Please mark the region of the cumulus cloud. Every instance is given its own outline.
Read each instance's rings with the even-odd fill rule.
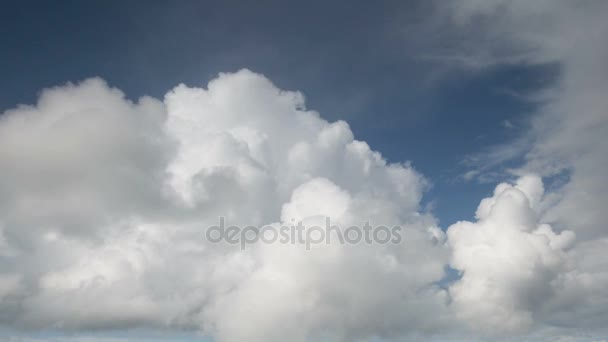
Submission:
[[[486,332],[510,333],[524,330],[534,324],[534,316],[553,295],[555,282],[560,274],[567,269],[567,258],[566,251],[574,242],[575,234],[570,231],[564,231],[558,234],[548,224],[539,224],[537,210],[543,191],[542,184],[539,178],[534,176],[528,176],[520,178],[515,186],[504,183],[497,186],[492,197],[482,200],[476,214],[477,222],[459,222],[451,226],[446,233],[452,249],[450,263],[452,267],[462,272],[462,278],[451,286],[450,290],[458,316],[474,328]]]
[[[447,292],[436,284],[443,276],[448,254],[444,236],[432,216],[418,210],[427,181],[407,164],[389,164],[364,142],[355,140],[347,123],[323,121],[317,113],[305,109],[301,93],[280,90],[262,76],[245,70],[232,74],[222,74],[202,89],[181,85],[168,92],[163,102],[146,97],[133,102],[98,78],[45,90],[35,106],[21,106],[3,113],[0,123],[0,162],[4,173],[0,182],[2,265],[0,272],[0,318],[3,324],[24,328],[47,328],[71,330],[146,327],[200,330],[222,341],[260,340],[303,340],[315,335],[349,339],[377,336],[399,336],[412,332],[432,332],[448,324],[445,311]],[[402,244],[354,246],[335,244],[318,246],[313,252],[296,246],[256,245],[245,251],[204,241],[204,229],[215,223],[220,215],[232,224],[254,225],[290,223],[300,221],[324,223],[326,217],[341,225],[371,223],[404,226]]]
[[[453,31],[483,33],[482,43],[471,37],[451,60],[479,69],[506,63],[559,64],[562,73],[558,85],[543,94],[541,107],[517,142],[498,147],[477,160],[493,166],[523,154],[526,162],[514,172],[520,178],[497,186],[493,195],[480,201],[474,222],[458,222],[442,232],[433,216],[419,208],[428,181],[407,163],[388,163],[364,142],[356,140],[346,121],[328,122],[306,107],[303,94],[279,89],[263,76],[247,70],[220,75],[203,88],[180,85],[169,91],[162,100],[146,97],[133,101],[98,78],[45,90],[36,104],[7,110],[0,118],[0,324],[22,329],[99,330],[135,327],[199,331],[221,341],[305,341],[309,339],[356,340],[364,338],[466,340],[526,333],[532,339],[590,340],[585,331],[602,332],[608,315],[608,277],[606,221],[606,143],[605,62],[608,50],[603,48],[605,3],[591,1],[579,6],[570,3],[507,1],[490,2],[464,1],[446,7]],[[309,250],[300,245],[256,244],[244,250],[204,240],[204,229],[217,223],[219,215],[232,225],[281,225],[301,221],[309,225],[324,225],[327,217],[342,227],[366,223],[403,226],[403,240],[397,244],[320,244]],[[480,165],[465,177],[483,177],[488,170]],[[578,28],[582,19],[593,27],[592,34]],[[456,277],[445,273],[448,266],[458,273]]]
[[[595,1],[576,3],[565,1],[495,1],[491,2],[463,1],[454,4],[445,11],[457,30],[478,32],[466,38],[465,49],[458,50],[473,61],[478,56],[493,56],[500,46],[503,50],[499,56],[510,56],[509,61],[499,58],[490,58],[485,68],[513,63],[530,67],[551,64],[558,66],[559,76],[555,83],[533,95],[539,103],[538,112],[533,115],[517,140],[491,149],[486,153],[474,157],[477,163],[473,177],[500,169],[504,162],[523,157],[524,164],[508,171],[513,174],[537,173],[549,182],[549,190],[539,211],[540,222],[550,223],[557,231],[570,230],[576,234],[577,243],[568,253],[570,268],[562,277],[554,299],[542,313],[532,317],[538,320],[546,320],[559,325],[590,330],[605,326],[608,315],[606,303],[606,261],[607,215],[604,209],[608,196],[606,172],[608,165],[608,139],[608,103],[605,95],[608,91],[607,72],[608,50],[603,38],[608,32],[605,16],[608,11],[607,2]],[[485,41],[479,37],[494,37]]]

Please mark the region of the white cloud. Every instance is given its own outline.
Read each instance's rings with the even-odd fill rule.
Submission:
[[[347,339],[375,336],[398,336],[412,332],[431,332],[448,325],[445,290],[433,284],[443,277],[447,256],[443,233],[436,227],[434,217],[419,211],[419,202],[427,182],[407,164],[388,164],[364,142],[355,140],[346,122],[327,123],[317,113],[305,110],[302,94],[279,90],[263,76],[245,70],[232,74],[222,74],[203,89],[180,85],[167,94],[164,103],[147,97],[133,103],[97,78],[44,91],[36,106],[21,107],[5,112],[0,122],[0,162],[5,171],[0,182],[1,211],[4,252],[1,273],[0,317],[3,324],[25,328],[49,328],[70,330],[142,327],[202,330],[222,341],[302,339],[326,334]],[[244,251],[223,245],[214,245],[204,241],[204,230],[224,215],[230,224],[250,225],[275,224],[293,219],[324,223],[322,215],[330,215],[334,223],[362,225],[367,219],[376,224],[404,225],[404,241],[397,245],[323,245],[311,251],[296,246],[256,245]]]
[[[491,149],[475,158],[475,169],[481,178],[489,170],[502,167],[503,163],[523,156],[525,161],[518,169],[508,171],[516,175],[536,173],[548,180],[550,189],[538,211],[540,222],[550,223],[557,230],[571,230],[577,235],[577,244],[567,253],[568,269],[558,277],[558,284],[551,284],[555,292],[550,302],[542,304],[546,307],[532,317],[535,321],[589,331],[603,327],[608,317],[608,308],[606,304],[607,268],[606,240],[608,236],[605,226],[608,219],[604,204],[608,201],[608,184],[605,171],[608,167],[608,101],[605,95],[608,91],[607,72],[608,49],[604,38],[608,32],[608,23],[605,19],[608,7],[605,1],[589,1],[582,3],[563,1],[497,1],[493,2],[463,1],[456,4],[448,10],[458,28],[466,31],[474,29],[475,33],[467,37],[465,47],[472,46],[479,54],[492,55],[498,47],[508,50],[501,55],[521,57],[519,63],[530,66],[554,62],[559,68],[559,79],[539,95],[539,110],[530,120],[528,127],[518,140]],[[498,58],[485,65],[492,66],[503,64],[502,59]],[[460,51],[471,58],[475,58],[476,53],[469,54],[466,48]],[[479,39],[488,36],[496,38],[489,40]]]
[[[527,176],[520,179],[515,186],[504,183],[497,186],[493,196],[482,200],[476,214],[477,222],[458,222],[449,228],[447,234],[449,243],[452,249],[451,266],[463,273],[462,278],[451,286],[450,290],[458,316],[473,328],[486,333],[510,333],[524,331],[535,323],[534,316],[553,295],[555,290],[552,286],[560,275],[567,267],[566,249],[570,247],[574,241],[575,235],[570,230],[556,234],[548,224],[539,224],[537,211],[543,191],[540,178],[532,176]]]
[[[418,208],[428,182],[408,164],[390,164],[364,142],[356,140],[346,122],[329,123],[305,107],[303,94],[280,90],[262,76],[246,70],[219,76],[202,89],[180,85],[168,92],[163,101],[146,97],[133,102],[98,78],[43,91],[36,106],[22,106],[5,112],[0,119],[0,324],[26,329],[50,328],[63,330],[114,329],[137,327],[200,331],[222,341],[305,341],[308,337],[350,340],[369,338],[472,340],[524,332],[531,339],[583,340],[600,336],[608,314],[608,277],[606,221],[606,122],[606,94],[605,3],[592,1],[580,6],[565,2],[463,2],[448,7],[454,30],[483,33],[470,38],[452,59],[479,69],[503,63],[558,63],[563,71],[559,84],[545,95],[543,105],[524,136],[513,143],[494,149],[479,162],[494,166],[527,152],[525,164],[514,173],[522,176],[514,184],[500,183],[492,196],[481,201],[474,222],[458,222],[443,233],[432,216]],[[291,218],[322,225],[326,215],[341,225],[372,223],[405,226],[403,243],[396,245],[318,245],[310,252],[298,245],[258,244],[244,251],[204,241],[204,228],[217,223],[219,215],[234,225],[288,224]],[[564,186],[544,188],[540,177],[554,176],[565,171],[571,176]],[[456,279],[444,279],[447,264],[463,273]],[[466,177],[483,177],[488,168],[478,167]]]

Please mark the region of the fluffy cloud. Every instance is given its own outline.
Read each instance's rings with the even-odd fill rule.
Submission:
[[[434,284],[443,277],[448,253],[443,232],[436,227],[434,218],[417,208],[427,181],[407,164],[388,164],[364,142],[355,140],[346,122],[329,123],[304,107],[302,94],[279,90],[263,76],[245,70],[232,74],[222,74],[203,89],[181,85],[170,91],[163,102],[148,97],[132,102],[97,78],[44,91],[35,106],[22,106],[4,113],[0,122],[0,162],[4,173],[0,182],[2,265],[0,272],[0,318],[3,324],[24,328],[85,329],[108,329],[136,326],[200,330],[223,341],[304,339],[314,336],[331,336],[348,339],[376,336],[397,336],[412,332],[431,332],[447,325],[446,311],[447,291]],[[308,251],[301,246],[257,244],[243,251],[231,246],[212,244],[204,240],[204,228],[216,223],[221,215],[231,224],[254,225],[304,222],[322,224],[328,216],[336,225],[361,225],[366,222],[404,226],[402,244],[350,246],[333,243]]]
[[[608,317],[608,308],[606,304],[607,272],[608,267],[606,250],[608,234],[606,229],[607,215],[605,204],[608,200],[606,170],[608,166],[608,111],[608,101],[605,95],[608,91],[607,72],[608,49],[604,43],[608,28],[605,16],[608,10],[607,2],[591,1],[576,4],[568,1],[497,1],[493,2],[463,1],[452,6],[447,12],[459,30],[475,30],[478,34],[470,36],[465,45],[474,47],[473,51],[464,49],[463,54],[473,65],[495,66],[509,63],[522,64],[530,67],[552,64],[559,68],[559,76],[556,82],[539,93],[526,95],[538,101],[539,108],[517,141],[498,146],[479,156],[479,173],[482,177],[488,165],[502,167],[502,162],[523,157],[524,163],[511,172],[518,174],[536,173],[544,177],[550,185],[544,203],[539,209],[540,222],[549,223],[558,230],[572,230],[576,235],[577,244],[568,252],[569,271],[563,273],[552,301],[545,304],[545,309],[532,318],[558,325],[592,330],[604,327]],[[475,62],[479,56],[486,56],[485,63]],[[494,38],[481,41],[480,36]],[[498,55],[510,58],[493,58]],[[501,46],[501,53],[495,54]]]
[[[523,154],[526,162],[515,173],[522,176],[512,183],[500,183],[491,197],[481,200],[474,222],[457,222],[444,233],[431,215],[418,208],[428,182],[408,164],[390,164],[364,142],[356,140],[346,122],[328,122],[305,107],[302,93],[280,90],[262,76],[246,70],[217,76],[205,89],[178,85],[161,100],[145,97],[133,102],[98,78],[43,91],[36,106],[19,106],[0,115],[0,324],[25,329],[89,330],[139,327],[199,331],[221,341],[270,341],[320,339],[408,338],[470,339],[524,333],[536,340],[556,339],[589,340],[581,331],[602,332],[608,313],[608,277],[606,221],[606,135],[605,62],[608,50],[603,48],[605,3],[589,2],[583,6],[550,2],[463,2],[448,7],[453,29],[483,31],[484,44],[467,39],[464,51],[454,59],[476,68],[506,63],[558,63],[563,72],[559,84],[543,95],[543,104],[519,142],[496,149],[482,159],[489,165]],[[343,227],[370,223],[404,227],[401,244],[315,245],[310,251],[300,245],[256,244],[245,249],[204,241],[204,229],[217,223],[220,215],[230,224],[279,226],[303,220],[308,225],[324,225],[326,216]],[[594,36],[575,28],[582,18],[594,26]],[[459,272],[457,278],[444,274],[448,265]],[[469,174],[484,176],[484,168]],[[567,173],[567,181],[552,184]]]
[[[458,315],[475,329],[487,332],[509,333],[527,328],[534,323],[534,316],[552,296],[554,291],[553,286],[559,275],[566,270],[567,255],[564,251],[574,243],[575,234],[570,231],[566,231],[556,234],[548,224],[538,224],[538,214],[536,210],[543,191],[540,179],[533,176],[527,176],[520,179],[515,186],[504,183],[497,186],[492,197],[484,199],[480,204],[476,214],[477,222],[459,222],[451,226],[447,233],[452,250],[450,265],[464,274],[450,289]]]

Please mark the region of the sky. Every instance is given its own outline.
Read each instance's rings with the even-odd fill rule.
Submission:
[[[66,1],[25,1],[4,1],[0,17],[0,263],[0,337],[12,341],[396,341],[523,340],[603,341],[608,335],[608,265],[605,202],[608,198],[608,100],[607,4],[601,1],[378,1],[257,1]],[[312,251],[295,246],[257,244],[246,251],[208,243],[202,234],[220,215],[239,225],[278,225],[294,220],[313,224],[323,216],[345,226],[369,221],[404,227],[406,236],[399,245],[322,245]]]
[[[507,121],[516,124],[533,109],[533,105],[512,93],[539,89],[554,77],[550,66],[502,66],[472,73],[428,58],[435,52],[427,37],[442,34],[439,28],[429,28],[425,17],[433,9],[426,3],[389,2],[374,5],[363,2],[268,2],[260,5],[237,2],[186,1],[168,5],[164,2],[64,2],[57,4],[25,1],[8,3],[1,22],[4,27],[1,73],[10,85],[0,96],[0,105],[3,109],[34,102],[41,89],[97,76],[125,92],[128,98],[135,99],[143,95],[162,97],[168,89],[180,83],[202,86],[221,72],[232,72],[245,68],[263,74],[283,89],[300,91],[306,96],[307,106],[331,121],[342,119],[349,122],[358,139],[366,141],[392,162],[409,161],[433,182],[435,192],[448,195],[435,197],[436,210],[445,225],[461,218],[457,211],[474,211],[479,197],[492,191],[492,186],[463,187],[457,176],[467,171],[460,164],[466,155],[480,151],[480,146],[498,144],[518,133],[503,124]]]

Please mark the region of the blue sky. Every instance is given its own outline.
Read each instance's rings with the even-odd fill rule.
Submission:
[[[0,16],[0,339],[13,342],[216,341],[410,340],[467,341],[494,339],[605,341],[608,279],[606,219],[608,151],[608,64],[606,2],[592,1],[577,5],[567,1],[323,1],[24,1],[3,1]],[[199,229],[218,218],[225,215],[238,224],[265,224],[330,217],[341,223],[370,220],[403,224],[409,233],[402,246],[327,246],[311,253],[257,245],[249,251],[234,251],[203,242]],[[351,133],[385,158],[389,166],[352,139]],[[306,110],[301,109],[297,93],[304,94]]]
[[[21,103],[33,103],[40,89],[95,76],[102,77],[134,99],[142,95],[162,97],[167,89],[177,84],[204,85],[219,73],[247,68],[265,75],[281,88],[303,92],[309,109],[317,110],[327,120],[347,120],[358,139],[366,141],[392,163],[408,161],[431,180],[433,187],[425,198],[434,204],[434,211],[444,226],[463,218],[461,212],[472,213],[481,197],[490,193],[494,185],[463,181],[460,177],[468,170],[462,163],[466,156],[516,137],[536,105],[525,99],[525,93],[541,89],[555,79],[558,69],[550,66],[500,66],[478,70],[471,70],[425,57],[437,53],[435,45],[459,43],[444,31],[425,27],[432,8],[423,2],[386,2],[380,5],[362,1],[332,2],[315,1],[306,3],[271,1],[261,3],[185,1],[170,4],[160,1],[42,3],[35,1],[9,2],[1,17],[4,33],[0,38],[3,48],[0,72],[8,85],[0,95],[0,106],[5,110]],[[514,128],[505,127],[504,121],[512,122]]]

